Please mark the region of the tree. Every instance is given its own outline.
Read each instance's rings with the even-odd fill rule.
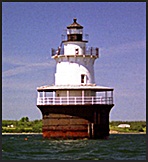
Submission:
[[[29,118],[27,117],[22,117],[20,120],[20,122],[29,122]]]

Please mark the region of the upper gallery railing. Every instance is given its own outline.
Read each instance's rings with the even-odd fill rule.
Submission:
[[[99,57],[99,48],[94,47],[91,47],[84,49],[84,54],[82,55],[93,55]],[[53,49],[52,47],[52,53],[51,54],[52,56],[59,55],[64,55],[64,49],[63,48]]]

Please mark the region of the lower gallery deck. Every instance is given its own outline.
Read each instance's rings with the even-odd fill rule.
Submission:
[[[112,105],[113,103],[113,89],[108,87],[104,87],[98,86],[92,85],[94,86],[46,86],[40,87],[36,90],[38,90],[37,105],[77,105],[92,104],[90,105],[99,104]]]

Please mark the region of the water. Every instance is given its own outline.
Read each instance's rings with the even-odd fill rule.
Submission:
[[[43,139],[41,135],[2,135],[2,160],[146,160],[146,134],[111,134],[109,140],[86,140],[88,139],[80,140],[51,140]]]

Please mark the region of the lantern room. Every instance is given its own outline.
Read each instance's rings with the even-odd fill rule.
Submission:
[[[76,22],[78,20],[75,18],[72,20],[74,21],[71,25],[67,26],[67,40],[70,41],[82,41],[83,30],[83,26],[82,26]]]

